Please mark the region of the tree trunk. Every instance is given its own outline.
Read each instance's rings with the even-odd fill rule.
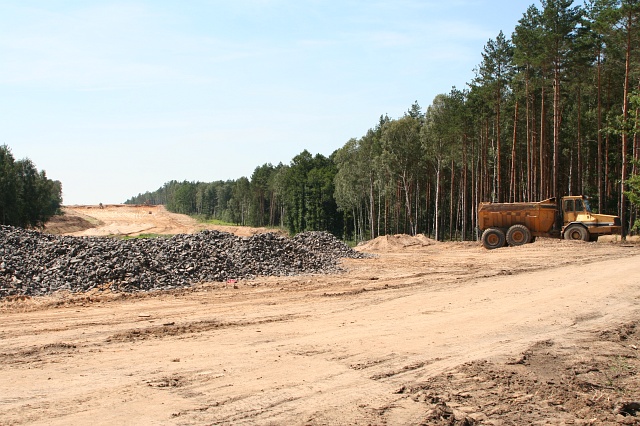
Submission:
[[[620,199],[620,216],[622,228],[621,235],[622,242],[626,240],[625,215],[626,204],[625,187],[627,176],[627,157],[628,135],[629,98],[629,87],[630,71],[631,53],[632,47],[631,43],[632,37],[631,37],[633,25],[633,14],[630,8],[626,24],[627,36],[627,43],[625,57],[625,69],[623,106],[622,121],[623,133],[622,131],[621,164]]]
[[[488,198],[491,193],[490,181],[493,181],[489,179],[488,153],[489,135],[489,123],[486,119],[484,129],[484,134],[482,148],[482,166],[481,175],[483,179],[482,194],[482,200],[487,201],[495,201],[492,196],[491,200]]]
[[[597,57],[597,136],[597,175],[598,183],[597,181],[598,201],[598,213],[602,213],[603,209],[603,169],[602,165],[603,161],[602,142],[602,96],[601,73],[602,64],[601,63],[601,51],[599,51]]]
[[[454,216],[454,195],[455,167],[453,157],[451,161],[450,195],[449,226],[449,238],[451,242],[453,240]]]
[[[552,194],[558,201],[560,198],[560,186],[559,175],[560,161],[559,163],[560,155],[560,76],[560,64],[559,58],[557,58],[554,67],[554,83],[553,106],[553,185]]]
[[[525,79],[525,103],[526,145],[526,193],[523,199],[525,201],[531,201],[533,189],[532,162],[533,162],[532,155],[532,140],[533,138],[530,132],[530,108],[529,85],[529,78],[528,71],[527,69]]]
[[[609,176],[609,163],[610,141],[610,132],[606,132],[605,142],[604,165],[605,168],[604,173],[604,180],[605,196],[607,200],[611,198],[611,186]],[[611,95],[612,91],[611,86],[611,78],[610,74],[608,79],[607,96],[607,107],[610,107],[611,103]]]
[[[436,184],[435,207],[435,214],[434,225],[435,229],[434,232],[436,241],[439,241],[439,210],[440,188],[441,162],[441,158],[437,158],[436,175]]]
[[[498,91],[496,113],[496,163],[495,167],[496,171],[496,192],[497,202],[502,202],[501,185],[501,129],[500,122],[501,116],[500,112],[501,108],[501,91],[499,87]]]
[[[540,138],[536,138],[536,134],[535,130],[537,126],[536,119],[535,99],[535,95],[532,94],[531,104],[532,108],[531,115],[531,145],[532,169],[531,173],[532,185],[531,193],[529,201],[535,201],[541,199],[539,189],[540,187],[538,181],[538,160],[536,155],[537,151],[537,142]]]
[[[415,229],[412,210],[412,204],[410,198],[410,184],[407,179],[406,172],[402,176],[402,181],[404,189],[405,194],[406,214],[409,221],[409,235],[415,235]]]
[[[582,171],[583,166],[582,155],[582,140],[581,117],[581,93],[580,86],[578,86],[577,113],[577,160],[576,183],[576,194],[583,194]]]
[[[540,176],[540,199],[544,199],[549,197],[547,181],[548,181],[545,174],[546,158],[545,152],[546,144],[546,138],[545,131],[546,133],[545,122],[546,124],[545,115],[546,114],[545,107],[545,90],[543,84],[541,95],[540,127],[540,135],[539,140],[540,144],[539,148]]]
[[[462,155],[463,155],[462,163],[463,167],[462,174],[463,172],[462,179],[462,222],[461,226],[462,230],[462,236],[461,240],[464,241],[466,240],[467,218],[467,195],[468,175],[467,152],[467,145],[466,134],[463,137]]]
[[[511,161],[510,184],[510,202],[516,202],[517,197],[516,190],[517,192],[516,181],[516,153],[517,131],[518,109],[518,102],[516,99],[514,116],[513,133],[512,147],[511,154]]]
[[[370,184],[369,191],[370,213],[370,234],[371,232],[370,238],[373,239],[377,236],[375,231],[376,229],[375,203],[374,192],[374,177],[371,173],[369,177]]]

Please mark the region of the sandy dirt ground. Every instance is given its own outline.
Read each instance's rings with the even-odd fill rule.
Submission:
[[[162,206],[126,205],[106,205],[102,206],[86,205],[63,206],[63,216],[53,218],[45,227],[45,232],[75,236],[137,236],[143,234],[161,234],[168,235],[198,232],[205,229],[217,230],[231,233],[241,236],[248,236],[259,233],[275,231],[265,228],[255,228],[236,226],[223,226],[200,223],[188,216],[170,213]]]
[[[638,348],[640,344],[640,247],[634,244],[568,242],[542,239],[525,246],[487,251],[477,243],[437,243],[424,237],[394,236],[376,239],[358,249],[378,255],[373,259],[343,260],[344,273],[326,276],[275,277],[229,283],[206,283],[187,290],[129,295],[96,292],[82,295],[59,294],[44,298],[10,298],[0,302],[0,424],[117,424],[198,425],[202,424],[407,425],[639,424],[640,394]],[[91,222],[116,223],[87,210],[80,211]],[[186,217],[174,217],[176,226],[193,232]]]

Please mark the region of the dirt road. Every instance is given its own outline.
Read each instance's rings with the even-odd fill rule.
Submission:
[[[573,243],[542,239],[526,246],[486,251],[475,243],[437,243],[397,236],[367,246],[378,258],[343,261],[347,272],[341,275],[274,278],[204,285],[192,290],[150,295],[126,296],[96,293],[84,296],[4,301],[0,305],[0,424],[434,424],[636,424],[632,402],[640,398],[637,378],[639,335],[634,327],[640,317],[640,251],[638,246],[603,243]]]
[[[271,229],[236,226],[224,226],[201,223],[193,218],[186,215],[172,213],[166,210],[164,206],[126,205],[117,204],[100,206],[90,205],[80,205],[66,206],[62,208],[63,215],[54,217],[46,224],[45,231],[50,233],[74,236],[137,236],[143,234],[155,234],[168,235],[192,233],[205,229],[215,230],[232,233],[241,236],[248,236],[259,233],[275,231]]]

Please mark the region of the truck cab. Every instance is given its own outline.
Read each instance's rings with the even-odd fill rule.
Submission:
[[[564,239],[571,240],[597,241],[599,235],[604,235],[619,234],[621,230],[620,218],[612,215],[596,214],[592,213],[588,199],[583,196],[566,196],[561,198],[561,202],[563,224],[561,233]]]

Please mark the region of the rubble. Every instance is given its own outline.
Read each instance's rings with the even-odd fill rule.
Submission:
[[[108,287],[113,290],[128,292],[169,289],[189,286],[203,282],[222,282],[232,279],[251,279],[257,276],[282,276],[306,274],[324,274],[340,272],[339,259],[343,257],[356,258],[366,256],[353,250],[330,234],[323,232],[306,232],[291,239],[271,233],[259,234],[244,238],[218,231],[205,231],[195,234],[182,234],[169,237],[124,240],[113,238],[56,236],[9,226],[0,226],[0,297],[19,295],[44,295],[60,290],[79,292]]]

